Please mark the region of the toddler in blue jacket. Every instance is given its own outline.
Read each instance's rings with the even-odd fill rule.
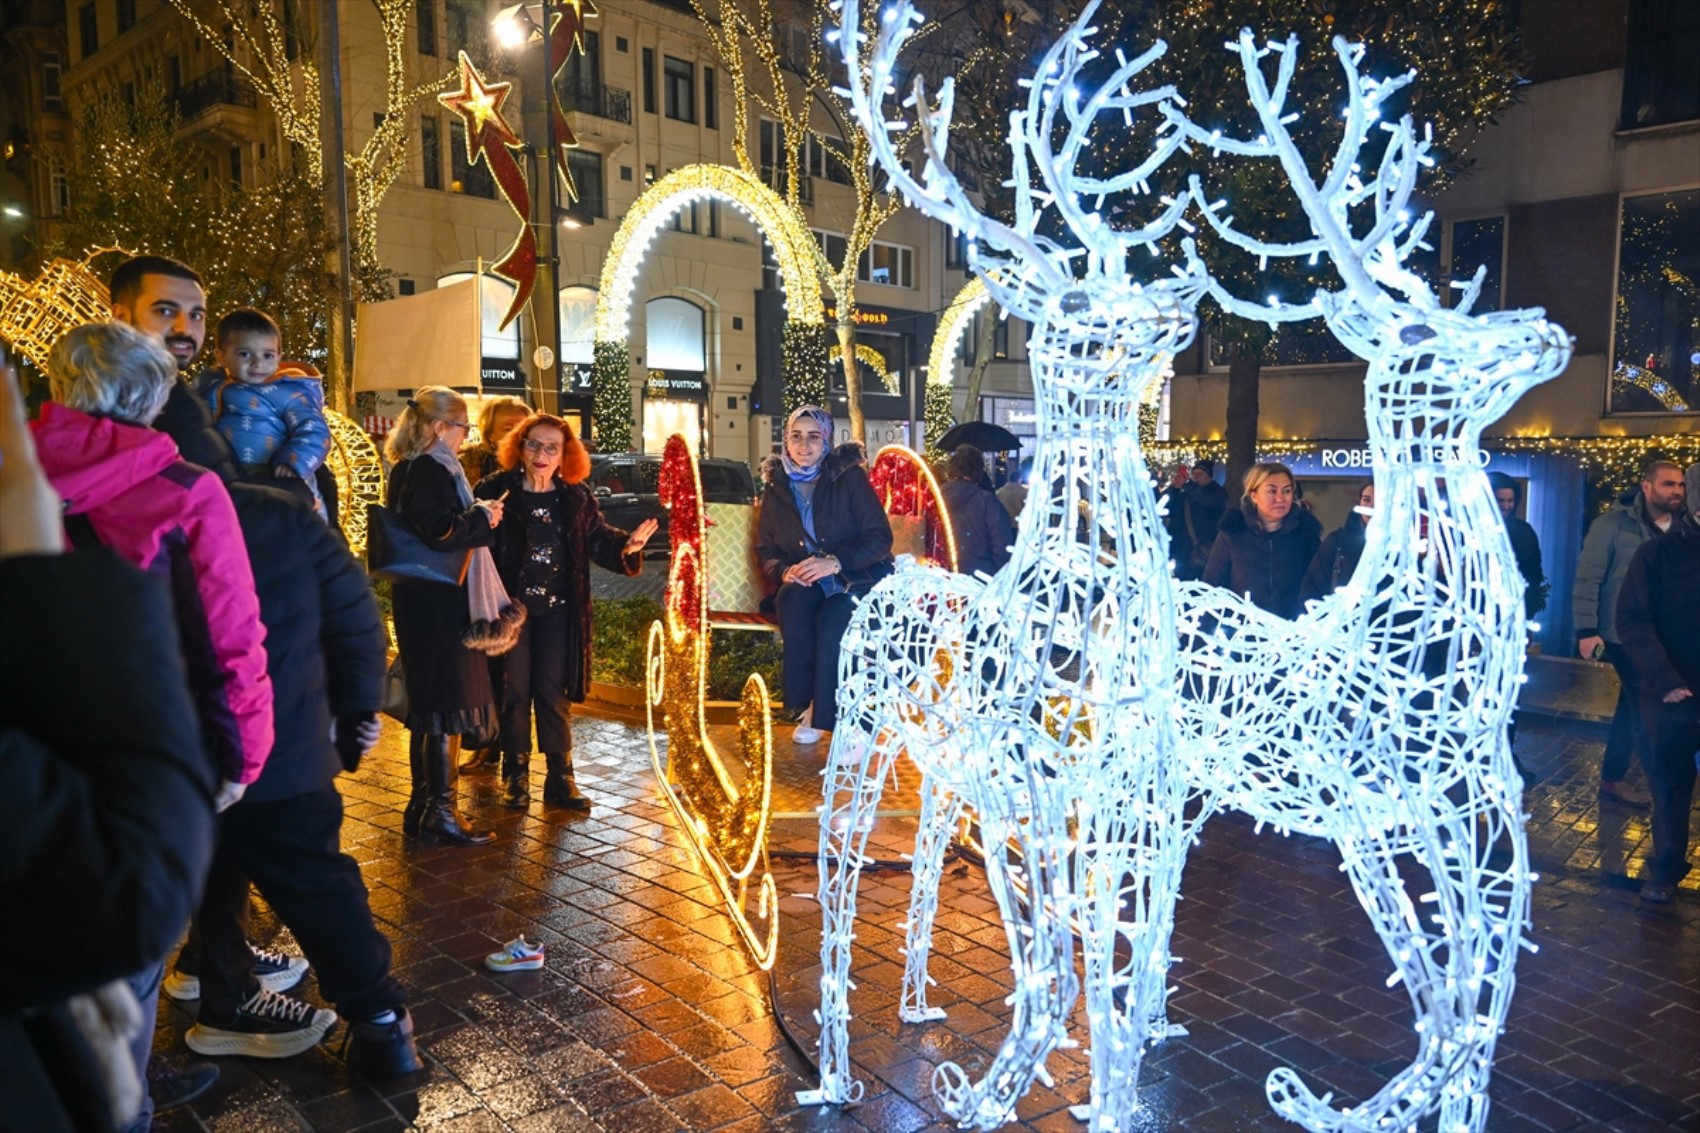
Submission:
[[[275,321],[255,308],[240,307],[223,316],[216,329],[216,368],[202,375],[196,386],[211,408],[215,424],[231,444],[247,473],[295,482],[288,487],[305,486],[322,516],[325,511],[314,476],[327,457],[331,437],[324,413],[324,397],[321,376],[310,365],[280,361],[281,334]]]

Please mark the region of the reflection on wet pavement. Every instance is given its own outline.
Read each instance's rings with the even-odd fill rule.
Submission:
[[[751,966],[655,791],[641,725],[588,713],[575,719],[577,778],[597,806],[588,818],[534,806],[519,815],[499,808],[494,776],[463,778],[466,807],[502,835],[490,847],[429,848],[401,835],[407,736],[393,725],[359,774],[346,778],[345,846],[360,863],[411,1003],[428,1073],[377,1088],[349,1076],[340,1057],[341,1029],[323,1047],[291,1061],[224,1060],[221,1083],[192,1107],[160,1116],[156,1130],[302,1130],[883,1130],[944,1129],[930,1095],[933,1067],[947,1059],[980,1069],[1006,1033],[1008,962],[1003,930],[979,868],[961,860],[946,868],[932,968],[946,1022],[904,1026],[896,1019],[908,875],[896,869],[868,873],[861,888],[851,1050],[868,1095],[851,1110],[797,1110],[794,1091],[814,1084],[783,1028],[808,1041],[816,995],[818,929],[813,858],[824,749],[794,749],[777,728],[775,812],[773,842],[784,926],[773,986]],[[1654,909],[1637,900],[1635,877],[1648,850],[1646,813],[1598,803],[1594,791],[1603,730],[1582,723],[1525,724],[1518,751],[1541,778],[1528,790],[1531,848],[1542,879],[1533,896],[1535,954],[1525,954],[1492,1088],[1489,1130],[1700,1129],[1700,876],[1691,876],[1675,905]],[[1269,1070],[1287,1064],[1342,1104],[1368,1095],[1405,1064],[1413,1046],[1408,1000],[1383,984],[1390,967],[1327,842],[1254,833],[1249,822],[1232,816],[1212,821],[1190,859],[1177,921],[1171,1018],[1189,1029],[1146,1059],[1135,1130],[1294,1129],[1270,1115],[1262,1084]],[[1051,1058],[1052,1086],[1036,1086],[1018,1109],[1021,1129],[1079,1130],[1066,1108],[1085,1099],[1086,1052],[1073,1048]],[[914,776],[888,790],[870,854],[897,865],[913,843]],[[482,956],[521,932],[550,951],[544,970],[498,976],[482,968]],[[179,1053],[194,1004],[164,1004],[158,1048]],[[289,934],[257,902],[253,936],[291,947]]]

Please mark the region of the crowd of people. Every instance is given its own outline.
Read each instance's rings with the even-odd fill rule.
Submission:
[[[205,291],[193,268],[158,256],[127,260],[111,277],[112,319],[68,332],[47,360],[52,397],[30,423],[13,372],[0,379],[0,622],[8,695],[0,712],[0,750],[17,773],[0,804],[5,908],[31,910],[30,930],[1,932],[0,1049],[23,1083],[7,1101],[27,1126],[146,1130],[156,1109],[188,1101],[217,1077],[214,1065],[151,1059],[159,994],[200,1004],[185,1043],[199,1055],[281,1058],[310,1049],[345,1018],[350,1070],[378,1082],[420,1069],[410,1013],[356,862],[340,850],[343,803],[335,782],[377,744],[380,708],[398,713],[409,731],[410,793],[400,821],[404,834],[442,845],[479,845],[496,837],[459,809],[459,774],[499,767],[504,808],[530,807],[533,750],[543,755],[542,805],[589,811],[574,775],[571,707],[590,691],[591,566],[635,576],[656,521],[625,531],[607,523],[588,485],[592,459],[568,422],[510,397],[485,401],[474,437],[466,398],[441,385],[415,388],[387,441],[387,509],[427,548],[462,562],[455,579],[397,578],[389,584],[398,657],[393,665],[371,579],[341,537],[321,382],[311,367],[287,361],[277,323],[258,309],[236,308],[217,322],[214,366],[190,378],[209,327]],[[1687,830],[1700,744],[1700,519],[1683,505],[1700,497],[1700,468],[1653,461],[1633,494],[1589,527],[1572,598],[1579,654],[1615,668],[1622,690],[1601,770],[1601,802],[1650,809],[1653,845],[1641,896],[1667,903],[1687,868]],[[753,556],[772,593],[783,649],[782,698],[796,744],[817,744],[835,728],[841,643],[859,598],[893,570],[893,533],[855,441],[835,442],[832,414],[808,405],[788,416],[780,451],[766,461]],[[1353,579],[1375,520],[1375,483],[1362,483],[1343,525],[1325,535],[1290,468],[1267,461],[1248,470],[1235,507],[1210,461],[1199,461],[1164,492],[1175,575],[1234,590],[1274,616],[1294,618]],[[1019,474],[994,493],[983,452],[965,445],[949,454],[941,493],[963,573],[990,575],[1007,565],[1028,488]],[[1532,618],[1547,600],[1541,550],[1515,479],[1492,478]],[[251,890],[259,893],[301,946],[303,957],[257,948],[246,934]],[[93,655],[102,658],[100,714],[78,699]],[[311,967],[330,1009],[286,995]],[[1650,795],[1626,782],[1633,760],[1645,769]]]

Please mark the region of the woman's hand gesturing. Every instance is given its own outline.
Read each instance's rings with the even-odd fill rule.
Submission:
[[[658,529],[658,521],[654,518],[650,518],[643,521],[631,532],[622,552],[627,555],[641,552],[648,541]]]

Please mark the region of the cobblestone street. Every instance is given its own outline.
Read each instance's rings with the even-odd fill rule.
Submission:
[[[481,849],[426,848],[399,831],[407,783],[405,732],[388,725],[379,751],[345,784],[345,845],[360,862],[412,1004],[429,1072],[379,1089],[350,1078],[339,1056],[343,1027],[310,1054],[287,1061],[223,1060],[223,1080],[192,1108],[162,1116],[156,1130],[582,1130],[942,1130],[929,1080],[942,1060],[981,1068],[1008,1028],[1005,936],[979,868],[954,862],[944,877],[933,968],[945,1022],[902,1026],[896,1012],[907,873],[873,871],[862,880],[851,1052],[867,1095],[850,1110],[799,1109],[794,1094],[814,1085],[810,1064],[786,1041],[787,1026],[810,1048],[818,949],[814,816],[825,752],[778,743],[773,847],[784,921],[773,984],[750,963],[655,789],[642,724],[587,712],[575,721],[579,782],[598,805],[590,817],[500,810],[493,776],[462,780],[468,808],[500,831],[499,841]],[[1536,953],[1520,957],[1517,990],[1494,1072],[1489,1130],[1700,1130],[1700,905],[1692,877],[1674,905],[1656,909],[1638,900],[1634,878],[1646,848],[1646,813],[1596,805],[1593,785],[1604,731],[1593,724],[1531,720],[1520,729],[1519,753],[1540,777],[1529,792]],[[1250,822],[1233,815],[1211,821],[1189,860],[1175,937],[1170,1018],[1189,1030],[1152,1051],[1141,1078],[1141,1130],[1293,1129],[1270,1113],[1262,1084],[1270,1069],[1287,1064],[1338,1103],[1364,1098],[1406,1063],[1413,1046],[1409,1000],[1384,984],[1390,967],[1327,842],[1254,833]],[[1020,1106],[1021,1129],[1080,1130],[1066,1108],[1086,1098],[1084,1051],[1073,1048],[1051,1057],[1054,1086],[1037,1086]],[[913,839],[913,784],[899,784],[875,835],[880,859],[896,859]],[[550,949],[544,971],[498,976],[482,968],[482,956],[521,932]],[[194,1005],[171,1004],[162,1016],[159,1049],[180,1053]],[[255,937],[288,946],[287,933],[259,906]]]

